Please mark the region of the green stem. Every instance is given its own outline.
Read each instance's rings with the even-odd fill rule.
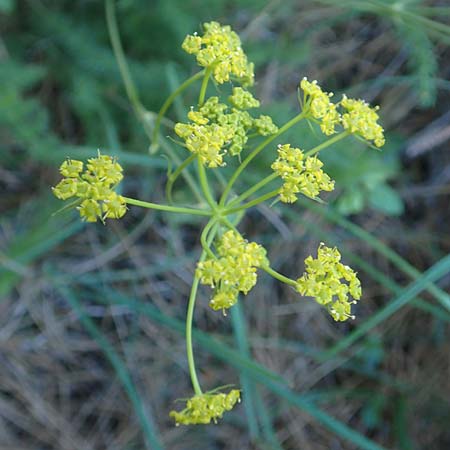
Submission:
[[[199,95],[198,103],[198,107],[201,107],[203,104],[205,99],[207,87],[208,85],[209,79],[213,70],[213,67],[208,67],[204,72],[204,76],[201,87]]]
[[[200,239],[203,250],[207,252],[208,256],[213,259],[216,259],[216,257],[210,248],[210,244],[208,244],[207,239],[208,234],[210,230],[213,226],[217,224],[217,219],[213,218],[207,223],[207,224],[203,230],[201,234],[201,235]]]
[[[169,177],[166,187],[166,198],[168,199],[169,203],[172,203],[172,191],[173,185],[176,180],[182,171],[192,162],[193,162],[196,157],[196,155],[195,154],[191,154],[188,158],[183,161],[177,168]]]
[[[240,203],[248,197],[278,177],[278,174],[274,173],[272,173],[272,174],[266,177],[251,188],[247,190],[228,204],[227,206],[230,207]]]
[[[311,156],[328,147],[341,140],[350,135],[349,131],[345,131],[338,134],[310,150],[305,153],[305,156]]]
[[[198,395],[202,395],[202,391],[198,380],[193,353],[192,334],[193,315],[194,311],[197,291],[200,279],[198,277],[194,272],[194,277],[189,298],[186,322],[186,347],[189,371],[191,380],[195,394]],[[217,230],[217,224],[212,225],[212,231],[207,240],[207,244],[209,247],[213,240]],[[203,262],[206,258],[207,252],[203,250],[199,259],[199,262]],[[208,227],[209,223],[204,227]]]
[[[297,282],[279,273],[273,269],[268,266],[264,265],[260,267],[262,269],[270,275],[275,278],[284,283],[294,287],[297,287]]]
[[[200,184],[206,200],[209,205],[214,212],[217,208],[217,204],[214,199],[209,186],[205,169],[201,161],[200,157],[199,155],[197,159],[198,165],[198,172]]]
[[[279,188],[276,189],[257,198],[240,206],[229,209],[225,209],[223,214],[229,215],[238,212],[242,210],[245,210],[260,203],[264,202],[264,201],[274,197],[279,194]]]
[[[237,229],[234,224],[233,224],[225,217],[221,217],[220,220],[221,222],[231,230],[232,230],[236,233],[240,235],[239,231]]]
[[[228,196],[235,182],[241,173],[254,158],[270,143],[290,128],[305,118],[305,113],[303,112],[296,116],[279,129],[278,132],[270,136],[266,139],[250,153],[237,169],[231,178],[226,187],[221,197],[219,205],[224,206]]]
[[[158,146],[159,129],[161,124],[162,119],[164,115],[173,102],[175,98],[194,82],[204,76],[205,70],[201,70],[186,80],[174,91],[170,95],[166,100],[159,111],[156,119],[155,124],[152,135],[152,146],[156,149]]]
[[[131,198],[123,197],[126,203],[131,205],[143,207],[143,208],[159,210],[176,213],[188,214],[212,217],[212,211],[208,210],[203,210],[191,208],[179,207],[166,205],[162,205],[143,201]]]
[[[135,86],[133,82],[120,39],[116,17],[114,0],[106,0],[106,18],[108,31],[113,49],[125,87],[126,92],[134,109],[136,114],[141,121],[145,110],[141,103]]]

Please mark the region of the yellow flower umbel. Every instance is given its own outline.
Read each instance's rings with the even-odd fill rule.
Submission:
[[[224,412],[231,410],[237,402],[240,402],[240,391],[233,389],[228,394],[211,392],[195,396],[187,400],[185,409],[180,412],[174,411],[170,411],[170,417],[174,418],[176,425],[207,424],[211,423],[212,420],[216,424],[218,419],[222,418]]]
[[[315,260],[311,255],[305,260],[306,272],[297,281],[297,291],[302,295],[314,297],[317,303],[325,306],[335,321],[344,321],[350,318],[355,318],[351,314],[351,304],[355,304],[361,297],[361,285],[356,273],[349,267],[340,262],[341,256],[339,252],[336,248],[331,249],[321,243],[318,249],[318,256]],[[349,295],[355,299],[350,300]]]
[[[291,147],[289,143],[278,147],[278,157],[271,167],[279,176],[283,179],[284,183],[280,190],[280,201],[287,203],[294,203],[297,199],[297,194],[300,193],[313,199],[317,198],[321,191],[332,191],[334,188],[334,182],[322,169],[323,163],[315,156],[305,157],[301,149]]]
[[[267,115],[255,119],[245,110],[259,106],[259,101],[253,97],[251,93],[241,88],[233,88],[233,94],[228,98],[232,106],[230,113],[228,105],[219,102],[219,98],[215,96],[209,98],[197,111],[193,109],[187,115],[192,123],[176,123],[175,128],[175,133],[183,139],[188,150],[200,156],[201,162],[211,168],[225,165],[223,158],[228,151],[233,156],[239,155],[247,142],[249,130],[255,129],[258,134],[265,136],[276,133],[278,128]]]
[[[239,36],[228,26],[223,26],[215,21],[203,24],[204,32],[203,36],[193,35],[188,35],[183,42],[182,47],[187,53],[195,54],[198,64],[203,67],[212,69],[213,76],[217,83],[221,84],[230,80],[230,75],[232,75],[244,86],[252,85],[254,80],[254,64],[248,62],[247,57],[243,51]]]
[[[212,309],[225,311],[236,303],[239,291],[246,294],[251,290],[256,283],[257,279],[256,269],[267,262],[265,249],[260,245],[253,242],[249,243],[239,234],[230,230],[225,233],[218,242],[217,250],[220,257],[207,260],[198,264],[197,269],[197,274],[200,279],[201,283],[208,285],[215,289],[214,295],[209,304]]]
[[[53,189],[54,195],[58,198],[64,200],[74,197],[78,197],[80,201],[78,208],[81,218],[89,222],[96,222],[99,218],[103,221],[107,218],[112,218],[116,219],[120,218],[125,214],[127,209],[124,198],[113,191],[114,187],[123,179],[122,168],[115,159],[107,155],[102,155],[99,153],[98,157],[89,159],[85,170],[83,171],[84,164],[80,161],[69,159],[62,164],[60,168],[60,173],[65,177]]]
[[[376,147],[380,147],[384,145],[385,141],[383,128],[378,123],[379,116],[376,111],[380,108],[378,106],[373,108],[363,100],[357,100],[348,98],[344,95],[340,103],[346,112],[342,116],[342,126],[351,133],[356,134],[369,141],[372,141]]]
[[[336,132],[335,127],[340,123],[341,118],[337,110],[336,104],[332,103],[330,99],[334,94],[325,92],[318,86],[317,81],[310,82],[304,77],[300,84],[300,86],[304,93],[304,111],[311,115],[315,119],[319,121],[322,132],[326,135],[330,135]]]

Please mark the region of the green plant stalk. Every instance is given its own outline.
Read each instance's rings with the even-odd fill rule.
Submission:
[[[202,203],[204,200],[200,191],[194,178],[188,170],[186,170],[181,172],[181,174],[199,203]],[[160,144],[171,159],[177,164],[182,164],[182,163],[176,153],[165,140],[162,140]]]
[[[224,206],[226,202],[228,196],[234,184],[239,176],[247,166],[265,147],[282,134],[305,118],[305,114],[306,113],[302,112],[296,116],[279,129],[278,132],[264,140],[263,142],[252,151],[240,165],[230,179],[223,193],[219,203],[220,206]]]
[[[274,197],[279,194],[279,188],[276,189],[257,198],[240,206],[231,208],[232,209],[226,209],[224,210],[224,214],[229,215],[247,209],[263,202],[269,199]]]
[[[169,108],[172,104],[176,97],[182,93],[186,88],[199,79],[202,78],[205,73],[205,70],[201,70],[183,82],[176,90],[171,93],[162,106],[158,113],[152,135],[152,145],[157,146],[158,142],[159,131],[162,119],[164,115]]]
[[[193,352],[192,335],[192,331],[193,317],[197,292],[200,279],[194,271],[194,276],[189,299],[186,320],[186,349],[190,376],[194,391],[196,395],[202,395],[202,391],[197,376]],[[217,229],[217,224],[213,224],[210,235],[206,239],[206,243],[208,247],[212,242],[215,236]],[[206,258],[207,252],[203,250],[198,262],[203,262]],[[207,224],[204,231],[205,231],[209,224]]]
[[[194,161],[196,157],[197,156],[193,153],[179,165],[175,171],[169,176],[166,186],[166,197],[170,204],[171,202],[172,204],[172,191],[173,185],[182,171]]]
[[[241,234],[239,232],[233,223],[225,217],[221,217],[220,220],[226,227],[235,232],[239,235]]]
[[[181,84],[177,89],[165,102],[159,113],[152,131],[149,126],[148,113],[141,103],[135,86],[133,82],[127,62],[124,53],[119,34],[114,5],[114,0],[106,0],[106,16],[108,31],[113,49],[114,54],[118,64],[120,73],[125,86],[126,93],[131,103],[136,116],[141,123],[148,137],[152,143],[156,143],[150,151],[154,153],[158,146],[158,132],[163,115],[176,97],[178,95],[192,83],[203,76],[204,70],[199,72]],[[199,195],[189,173],[183,171],[183,176],[191,188],[194,194],[199,200]],[[165,145],[165,149],[174,160],[175,156],[171,148]]]
[[[126,197],[123,197],[126,203],[128,204],[145,208],[159,210],[169,212],[185,214],[190,214],[204,216],[212,216],[212,211],[181,207],[157,204],[143,201]]]
[[[266,177],[265,178],[243,193],[226,205],[227,207],[231,207],[235,205],[240,203],[248,197],[278,177],[278,174],[274,173],[272,173],[272,174]]]
[[[200,239],[203,250],[207,252],[208,256],[212,259],[216,259],[216,257],[210,248],[210,244],[207,240],[207,236],[211,228],[216,224],[218,219],[214,217],[207,223],[207,224],[204,228],[201,234],[201,238]]]
[[[119,34],[115,10],[114,0],[106,0],[106,18],[108,31],[113,49],[125,87],[126,92],[131,102],[137,116],[139,120],[142,120],[145,109],[140,102],[138,93],[132,79],[130,72],[124,53]]]
[[[262,265],[261,268],[262,269],[274,278],[278,279],[278,280],[295,288],[297,287],[297,282],[279,273],[267,265]]]
[[[213,70],[213,67],[208,67],[204,72],[204,77],[202,81],[198,102],[198,107],[201,107],[204,103],[208,84],[211,74]]]
[[[217,204],[214,199],[210,189],[205,169],[201,161],[200,157],[199,155],[197,159],[198,165],[198,173],[200,184],[206,200],[209,205],[213,211],[217,211]]]
[[[305,157],[310,156],[311,156],[328,147],[343,139],[351,134],[347,131],[345,131],[338,134],[324,142],[318,145],[305,153]]]

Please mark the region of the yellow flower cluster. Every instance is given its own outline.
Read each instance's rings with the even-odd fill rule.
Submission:
[[[226,151],[223,147],[230,142],[234,135],[233,129],[228,126],[222,126],[216,123],[210,124],[202,124],[204,121],[203,117],[199,115],[194,116],[194,112],[190,116],[191,120],[195,118],[196,122],[188,124],[178,123],[175,126],[175,131],[178,136],[185,140],[186,148],[193,153],[199,155],[201,162],[212,168],[224,165],[223,158]]]
[[[222,418],[224,412],[231,410],[237,402],[240,402],[240,391],[233,389],[228,394],[220,393],[206,393],[192,397],[186,403],[186,408],[180,412],[174,411],[170,411],[170,417],[174,418],[176,425],[207,424],[211,423],[212,420],[216,424],[218,419]]]
[[[215,21],[203,24],[204,32],[203,36],[193,35],[188,35],[183,42],[182,47],[187,53],[195,54],[198,64],[203,67],[212,68],[214,79],[220,84],[230,81],[230,75],[232,75],[244,86],[252,85],[254,81],[254,64],[249,62],[241,46],[241,42],[239,36],[228,26],[223,26]]]
[[[336,126],[340,124],[349,132],[360,136],[368,141],[373,141],[376,147],[381,147],[385,144],[384,131],[378,121],[379,117],[377,113],[378,107],[373,108],[363,100],[350,99],[344,95],[341,101],[336,104],[332,103],[330,99],[334,94],[325,92],[318,86],[317,81],[309,81],[304,77],[300,84],[300,86],[304,93],[304,111],[313,118],[319,121],[322,132],[328,136],[336,132]],[[344,111],[340,114],[336,108],[342,107]]]
[[[322,169],[323,163],[315,156],[304,157],[303,151],[297,148],[293,148],[288,144],[278,146],[278,157],[270,167],[283,179],[284,183],[280,190],[280,201],[287,203],[294,203],[297,199],[297,194],[300,193],[311,198],[317,198],[321,191],[332,191],[334,188],[334,182]]]
[[[322,132],[326,135],[330,135],[335,133],[335,128],[340,122],[340,116],[337,110],[337,106],[330,99],[334,94],[325,92],[318,86],[317,81],[310,82],[304,77],[300,84],[301,88],[305,94],[304,109],[310,113],[314,119],[319,120]]]
[[[226,104],[220,102],[217,96],[210,97],[198,110],[191,110],[188,114],[191,123],[176,123],[175,128],[175,133],[183,139],[188,150],[199,155],[202,163],[212,168],[224,165],[223,157],[228,152],[233,156],[238,155],[247,143],[249,130],[255,129],[260,134],[264,136],[276,133],[278,128],[267,115],[255,119],[245,110],[259,106],[259,101],[254,98],[251,93],[241,88],[234,88],[229,100],[232,106],[229,112]]]
[[[361,285],[356,273],[349,267],[340,262],[341,256],[339,252],[336,248],[331,249],[321,243],[318,249],[318,256],[315,260],[311,255],[305,260],[306,270],[302,277],[296,280],[297,284],[297,290],[300,294],[313,297],[320,304],[325,306],[335,321],[344,321],[350,318],[355,318],[351,314],[351,304],[355,304],[361,297]],[[349,299],[349,295],[353,297],[353,301]]]
[[[68,159],[60,166],[60,172],[64,177],[53,190],[54,195],[58,198],[64,200],[74,197],[80,198],[80,204],[78,208],[81,218],[89,222],[96,222],[99,217],[102,220],[109,218],[119,219],[126,213],[127,208],[124,198],[113,191],[114,187],[123,179],[122,168],[115,159],[107,155],[103,155],[99,154],[98,157],[89,159],[87,165],[86,170],[83,171],[84,163],[80,161]]]
[[[376,111],[380,108],[378,106],[373,108],[364,101],[362,100],[349,99],[344,95],[340,103],[346,112],[342,116],[342,124],[345,129],[354,134],[357,134],[369,141],[373,141],[376,147],[380,147],[384,145],[385,141],[383,128],[378,123],[379,116]]]
[[[217,245],[217,251],[220,257],[208,260],[198,263],[197,270],[197,275],[200,279],[201,283],[209,285],[216,290],[209,304],[212,309],[225,311],[236,303],[239,291],[246,294],[251,290],[256,283],[257,279],[256,269],[267,262],[266,251],[262,246],[254,242],[249,243],[239,234],[230,230],[223,234]]]

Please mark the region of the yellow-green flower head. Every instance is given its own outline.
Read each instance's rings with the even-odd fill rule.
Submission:
[[[340,262],[341,258],[339,251],[335,248],[328,248],[322,242],[318,249],[318,255],[315,260],[311,255],[305,260],[306,272],[297,281],[297,291],[302,295],[314,297],[317,302],[326,307],[335,321],[344,321],[350,318],[355,318],[351,314],[351,305],[361,298],[361,285],[356,273],[349,267]],[[349,296],[354,297],[352,301]]]
[[[231,140],[235,134],[232,127],[219,125],[215,123],[203,125],[196,123],[190,124],[176,123],[175,128],[176,134],[185,140],[186,148],[193,153],[199,155],[201,162],[211,168],[224,166],[223,157],[226,152],[224,148]],[[191,118],[194,113],[190,112]],[[196,117],[197,122],[201,120]]]
[[[336,132],[335,127],[340,123],[341,118],[337,110],[337,106],[329,99],[333,96],[333,93],[324,92],[318,85],[316,80],[309,82],[306,77],[301,81],[300,86],[304,93],[304,111],[309,114],[320,123],[321,130],[326,135],[330,135]]]
[[[256,269],[267,262],[266,251],[262,246],[253,242],[249,243],[239,234],[230,230],[223,234],[216,246],[219,257],[210,259],[197,264],[197,275],[200,279],[201,283],[211,286],[215,291],[213,297],[210,302],[210,307],[215,310],[221,310],[225,311],[236,303],[239,291],[246,294],[251,290],[256,283],[257,279]]]
[[[203,36],[193,35],[188,35],[183,42],[182,47],[187,53],[195,54],[197,61],[200,66],[212,69],[214,79],[220,84],[230,80],[230,75],[233,75],[243,86],[252,85],[254,77],[253,64],[249,63],[245,54],[242,49],[239,36],[228,26],[223,26],[216,22],[203,23],[204,32]]]
[[[379,116],[376,111],[380,108],[377,106],[373,108],[363,100],[349,99],[344,95],[340,103],[346,112],[342,116],[342,126],[351,133],[359,135],[365,139],[374,142],[375,146],[380,147],[384,145],[385,141],[383,128],[378,123]]]
[[[95,222],[99,219],[103,220],[107,218],[112,218],[117,219],[123,217],[127,210],[125,201],[123,197],[117,194],[113,190],[123,177],[122,168],[115,159],[107,155],[102,155],[99,153],[98,157],[89,159],[85,170],[83,171],[84,164],[80,161],[68,159],[67,161],[63,162],[60,168],[60,173],[65,177],[53,189],[54,195],[58,198],[64,200],[74,197],[78,197],[80,201],[78,208],[79,213],[83,220],[90,222]]]
[[[219,102],[219,97],[211,97],[197,111],[193,109],[188,113],[188,117],[192,123],[176,123],[175,128],[175,133],[183,139],[188,150],[199,155],[202,163],[211,168],[225,165],[223,158],[227,152],[233,156],[239,155],[248,141],[248,132],[253,129],[263,136],[276,133],[278,129],[269,116],[261,116],[256,120],[244,109],[258,106],[259,102],[252,97],[250,93],[240,88],[234,88],[230,101],[234,106],[228,112],[228,105]]]
[[[236,403],[240,402],[240,391],[233,389],[228,394],[222,393],[213,393],[213,392],[196,395],[188,400],[186,403],[186,408],[179,412],[177,411],[171,411],[169,415],[175,420],[177,426],[182,425],[209,424],[212,422],[217,423],[217,420],[222,418],[223,414],[227,411],[231,411]]]
[[[247,91],[240,87],[234,87],[232,94],[229,98],[230,103],[236,108],[241,110],[245,110],[258,107],[260,106],[260,102],[256,99],[253,96],[249,91]]]
[[[291,147],[289,143],[278,147],[278,157],[271,167],[282,179],[284,183],[280,190],[280,201],[287,203],[293,203],[298,199],[297,194],[301,194],[314,199],[318,197],[321,191],[332,191],[334,188],[334,182],[322,169],[323,163],[315,156],[305,157],[301,149]]]

